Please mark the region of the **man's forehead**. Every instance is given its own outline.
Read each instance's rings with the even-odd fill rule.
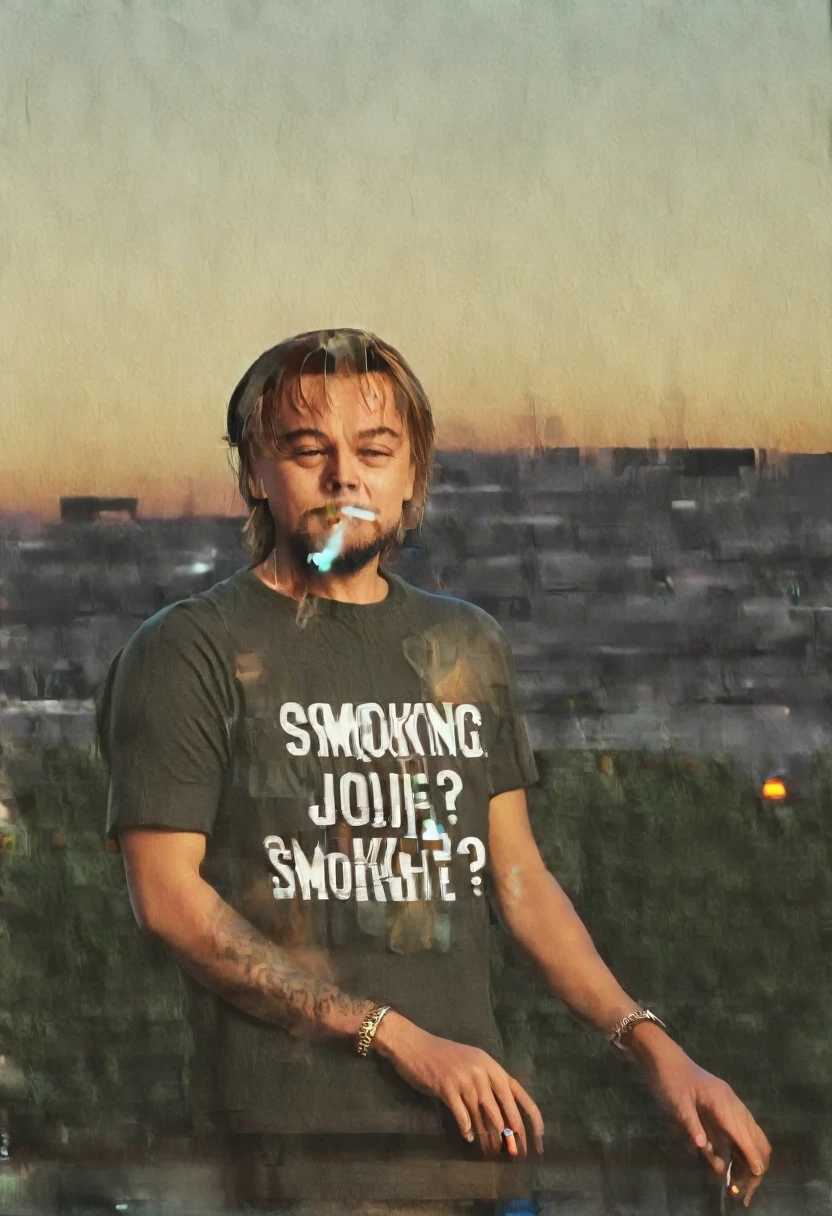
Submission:
[[[401,428],[401,419],[393,387],[388,377],[381,373],[371,372],[359,375],[347,373],[333,375],[305,374],[297,378],[287,389],[276,404],[276,416],[277,430],[287,430],[296,427],[299,419],[311,421],[323,430],[336,419],[357,429],[362,429],[384,425],[398,432]]]

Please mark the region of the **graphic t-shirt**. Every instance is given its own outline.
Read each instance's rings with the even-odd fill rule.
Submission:
[[[504,631],[487,613],[465,602],[424,592],[387,573],[388,595],[377,603],[359,605],[321,599],[300,623],[297,602],[267,587],[252,570],[243,569],[207,591],[169,606],[143,623],[111,664],[99,713],[99,731],[110,770],[107,835],[135,825],[206,834],[202,875],[229,904],[278,945],[352,995],[390,1005],[427,1031],[501,1055],[490,999],[486,897],[489,798],[536,782],[537,775],[523,720],[516,711],[514,666]],[[244,1013],[183,973],[195,1048],[192,1089],[197,1129],[246,1132],[439,1134],[443,1125],[441,1103],[414,1091],[377,1055],[360,1058],[351,1039],[305,1039]]]

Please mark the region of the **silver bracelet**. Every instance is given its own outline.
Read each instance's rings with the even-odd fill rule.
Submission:
[[[650,1011],[645,1009],[639,1009],[632,1012],[618,1022],[606,1036],[607,1042],[625,1052],[628,1050],[621,1041],[623,1036],[627,1033],[638,1023],[644,1021],[650,1021],[659,1025],[662,1029],[667,1030],[665,1024],[654,1014]]]

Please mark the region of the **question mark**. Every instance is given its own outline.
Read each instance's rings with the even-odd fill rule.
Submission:
[[[476,837],[470,836],[461,840],[457,848],[457,853],[467,853],[473,851],[476,855],[476,859],[470,864],[471,882],[476,896],[482,896],[481,879],[476,872],[484,867],[486,860],[486,851],[483,842]]]
[[[436,780],[438,785],[443,786],[447,778],[451,788],[444,793],[446,812],[455,812],[456,799],[464,786],[461,777],[454,770],[443,770],[438,773]],[[448,820],[451,825],[456,824],[458,816],[454,813],[448,813]]]

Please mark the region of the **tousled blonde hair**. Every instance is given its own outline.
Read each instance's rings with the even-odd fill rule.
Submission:
[[[301,376],[318,373],[324,377],[326,401],[326,376],[350,374],[360,378],[377,371],[388,378],[392,385],[395,403],[408,432],[415,475],[413,495],[404,508],[396,538],[383,550],[381,561],[389,561],[401,545],[407,531],[422,525],[435,450],[435,432],[431,406],[422,385],[399,352],[374,334],[361,330],[340,328],[296,335],[261,355],[243,376],[229,401],[225,439],[229,447],[229,457],[241,495],[249,512],[241,537],[252,568],[262,563],[275,546],[275,529],[268,502],[252,494],[253,461],[260,452],[279,450],[276,426],[282,404],[309,405],[303,394]]]

